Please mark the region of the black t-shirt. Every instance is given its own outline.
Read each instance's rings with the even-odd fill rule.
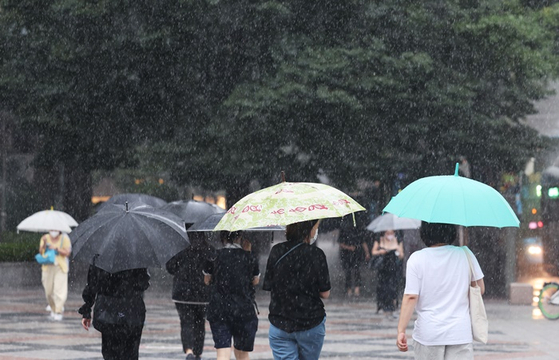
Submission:
[[[251,253],[239,248],[226,248],[218,250],[216,260],[212,262],[207,262],[204,271],[212,276],[213,289],[208,307],[208,321],[241,320],[250,317],[256,317],[253,301],[253,290],[252,281],[254,277],[260,274],[257,260]]]
[[[269,320],[274,326],[287,332],[291,332],[308,330],[320,324],[325,316],[324,304],[319,296],[319,292],[324,292],[331,289],[328,267],[325,254],[320,248],[306,244],[290,241],[275,245],[271,250],[267,264],[263,289],[271,292],[271,300],[269,308]],[[277,262],[285,253],[296,246],[298,247]]]

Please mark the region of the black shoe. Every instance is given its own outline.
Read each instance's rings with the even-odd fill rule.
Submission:
[[[186,360],[195,360],[196,358],[194,354],[190,354],[186,355]]]
[[[202,359],[201,355],[196,355],[195,358],[195,360],[202,360]]]

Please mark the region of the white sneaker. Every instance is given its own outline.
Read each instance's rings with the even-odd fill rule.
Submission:
[[[61,314],[57,314],[55,313],[52,317],[53,320],[56,321],[62,321],[63,319],[63,315]]]
[[[50,315],[49,315],[51,319],[54,317],[55,313],[52,311],[50,311]]]
[[[51,309],[50,305],[46,305],[48,306],[45,308],[45,311],[50,312],[53,310]]]

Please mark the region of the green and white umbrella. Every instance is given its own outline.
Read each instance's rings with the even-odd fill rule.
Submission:
[[[493,188],[483,183],[470,179],[458,176],[458,164],[456,164],[455,174],[447,176],[434,176],[422,178],[413,182],[396,195],[383,210],[401,217],[421,220],[431,223],[445,223],[465,226],[512,227],[519,227],[519,220],[505,198]]]
[[[282,183],[251,193],[240,200],[229,209],[214,229],[214,231],[226,230],[235,231],[258,227],[277,226],[283,226],[303,221],[344,216],[351,213],[366,210],[349,196],[336,188],[324,184],[316,183],[292,182],[282,182]]]

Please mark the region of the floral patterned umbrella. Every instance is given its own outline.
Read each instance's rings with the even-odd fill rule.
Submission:
[[[235,231],[259,227],[288,225],[294,223],[308,220],[339,217],[365,209],[348,195],[335,188],[324,184],[316,183],[292,182],[282,182],[282,183],[260,190],[246,196],[231,207],[214,229],[214,231],[226,230]]]

